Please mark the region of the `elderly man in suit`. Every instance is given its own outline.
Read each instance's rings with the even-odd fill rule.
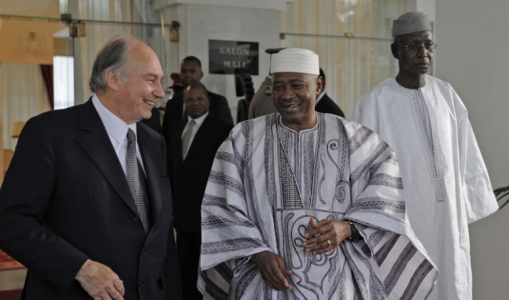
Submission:
[[[228,135],[233,126],[226,122],[213,116],[209,111],[209,100],[206,88],[200,83],[194,82],[187,86],[184,95],[184,101],[189,120],[180,122],[172,127],[172,131],[169,152],[169,163],[170,176],[173,188],[173,201],[175,216],[175,227],[177,231],[177,247],[183,284],[184,299],[203,299],[196,286],[201,243],[201,205],[205,189],[216,151]]]
[[[167,102],[162,127],[162,133],[168,143],[170,142],[171,127],[177,123],[183,121],[187,121],[187,115],[183,99],[183,94],[177,93],[172,99]],[[183,86],[185,90],[191,83],[200,83],[203,76],[201,61],[196,56],[188,56],[181,61],[180,68],[180,73]],[[227,101],[224,96],[207,91],[208,98],[210,99],[209,112],[212,116],[216,117],[233,125],[233,121],[230,109]]]
[[[172,226],[171,191],[166,169],[166,146],[162,136],[138,121],[150,117],[154,101],[165,96],[160,82],[163,74],[158,57],[150,47],[133,37],[128,35],[113,37],[96,56],[90,81],[90,88],[95,94],[85,104],[36,116],[28,121],[19,139],[14,157],[0,192],[0,247],[29,269],[24,290],[24,299],[148,299],[180,299],[181,286]]]

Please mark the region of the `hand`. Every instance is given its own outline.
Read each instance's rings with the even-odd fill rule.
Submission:
[[[259,269],[264,280],[272,289],[277,290],[291,291],[293,288],[288,282],[285,276],[292,274],[292,271],[285,268],[283,258],[275,253],[268,251],[263,251],[252,256],[252,260],[256,263]]]
[[[90,296],[95,300],[115,299],[120,300],[124,300],[123,296],[125,292],[123,281],[121,281],[117,274],[113,272],[110,268],[97,262],[91,261],[89,258],[83,265],[77,274],[75,278]]]
[[[331,220],[326,219],[317,223],[311,216],[310,223],[313,229],[307,232],[304,237],[307,239],[303,244],[304,247],[311,246],[305,249],[306,252],[312,252],[316,254],[324,253],[331,250],[339,245],[340,243],[351,235],[351,228],[349,223],[345,221]]]

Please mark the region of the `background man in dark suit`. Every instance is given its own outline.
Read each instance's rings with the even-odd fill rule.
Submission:
[[[340,117],[344,117],[344,114],[337,104],[327,95],[325,91],[326,81],[325,74],[322,68],[320,68],[320,75],[323,79],[323,86],[322,91],[318,97],[317,96],[317,101],[315,107],[315,111],[317,111],[323,113],[328,113],[340,116]]]
[[[201,204],[216,151],[228,135],[233,126],[213,116],[209,111],[209,101],[206,88],[201,83],[193,82],[187,86],[184,96],[186,109],[188,113],[188,121],[181,121],[172,127],[170,146],[169,168],[173,191],[173,198],[175,221],[175,227],[177,231],[177,247],[183,284],[184,299],[203,299],[196,286],[201,242]]]
[[[175,94],[171,100],[167,101],[162,128],[162,133],[168,143],[170,140],[170,130],[173,125],[181,121],[187,121],[187,117],[184,109],[183,94]],[[201,61],[197,58],[193,56],[188,56],[181,62],[180,69],[181,78],[184,89],[188,87],[192,83],[200,83],[203,76]],[[207,91],[210,102],[209,113],[213,116],[233,125],[233,119],[226,98],[223,96]]]
[[[171,192],[167,175],[165,142],[161,136],[138,121],[150,117],[154,100],[165,96],[160,82],[163,74],[158,57],[147,45],[131,36],[118,36],[111,39],[97,55],[90,80],[90,89],[95,93],[87,103],[66,109],[44,113],[28,121],[19,139],[14,156],[0,191],[0,247],[29,269],[24,290],[24,299],[128,299],[133,300],[180,299],[181,287],[173,234]]]
[[[160,113],[158,108],[154,107],[153,107],[151,111],[152,114],[150,118],[148,119],[143,119],[141,122],[145,124],[149,127],[156,131],[156,132],[161,133]]]

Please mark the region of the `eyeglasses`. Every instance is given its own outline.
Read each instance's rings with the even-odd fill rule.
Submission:
[[[400,46],[407,49],[408,52],[415,52],[419,51],[422,47],[429,51],[430,52],[434,52],[434,51],[437,46],[437,44],[431,41],[426,41],[428,42],[420,43],[412,43],[407,45],[395,44],[396,45]]]

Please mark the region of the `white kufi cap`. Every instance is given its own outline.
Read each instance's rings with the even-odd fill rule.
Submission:
[[[317,54],[312,51],[307,49],[295,48],[287,48],[282,50],[275,54],[271,54],[271,67],[270,65],[271,74],[273,73],[288,72],[303,73],[319,75],[319,59]]]

